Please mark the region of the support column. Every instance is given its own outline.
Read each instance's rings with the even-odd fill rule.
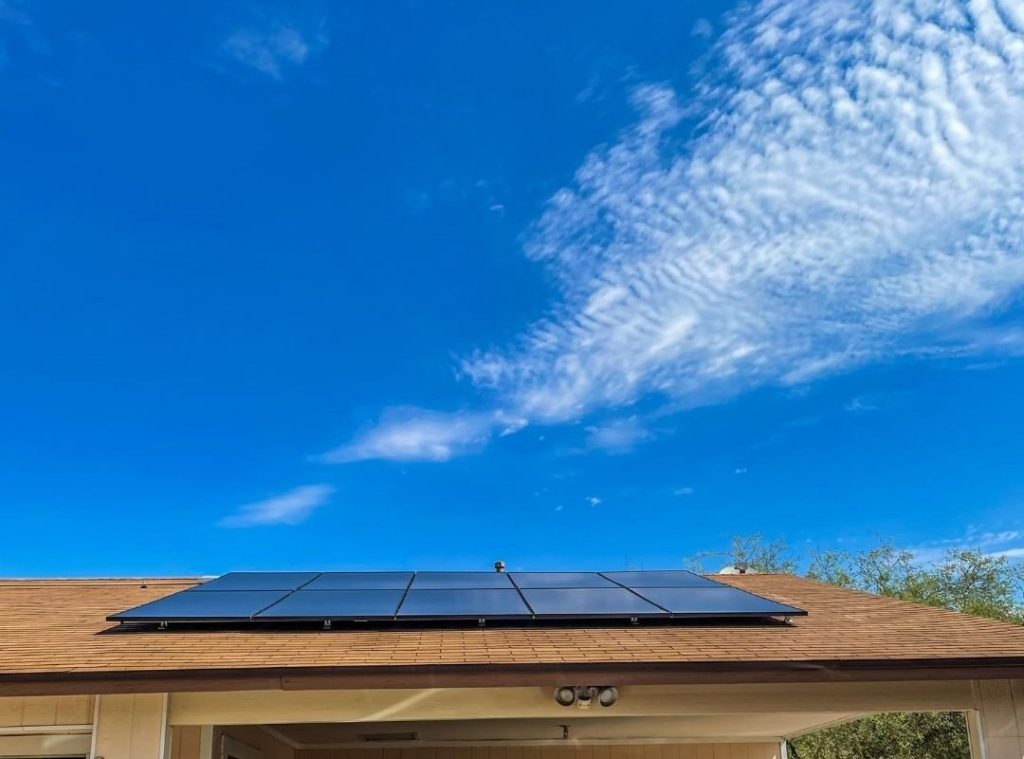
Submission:
[[[1024,680],[987,680],[977,682],[975,690],[976,713],[968,716],[971,730],[971,746],[973,759],[1022,759],[1024,755]]]
[[[135,695],[105,695],[97,697],[91,759],[169,759],[168,749],[167,694],[139,694]]]

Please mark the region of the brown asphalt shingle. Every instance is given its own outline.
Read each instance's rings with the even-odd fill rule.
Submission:
[[[1024,628],[850,591],[784,575],[716,576],[721,581],[809,611],[789,626],[710,625],[566,628],[543,627],[435,630],[299,631],[231,631],[102,633],[117,626],[105,621],[107,615],[194,585],[194,580],[0,580],[0,680],[14,675],[102,674],[176,671],[491,664],[563,665],[568,664],[823,662],[869,660],[979,660],[1024,657]]]

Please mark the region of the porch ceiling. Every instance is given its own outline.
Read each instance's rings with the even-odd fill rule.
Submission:
[[[351,723],[306,723],[275,725],[269,729],[292,745],[303,748],[380,748],[413,746],[521,744],[526,745],[565,744],[563,726],[568,728],[569,740],[575,743],[629,743],[731,740],[777,740],[783,736],[806,732],[822,726],[857,717],[859,713],[839,712],[797,712],[781,714],[740,714],[697,715],[668,718],[630,718],[602,717],[593,719],[531,720],[485,720],[418,722],[394,722],[383,724]],[[367,736],[399,736],[404,733],[415,734],[415,740],[368,741]]]

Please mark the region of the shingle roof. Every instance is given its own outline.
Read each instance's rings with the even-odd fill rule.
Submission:
[[[563,669],[578,665],[734,666],[773,663],[814,666],[830,663],[916,663],[1024,665],[1024,628],[842,589],[786,575],[716,576],[721,581],[810,612],[787,626],[710,625],[563,628],[543,627],[429,630],[391,629],[359,631],[259,630],[149,631],[118,632],[105,616],[193,585],[196,580],[0,580],[0,683],[38,679],[123,677],[180,673],[225,672],[241,675],[263,672],[348,671],[398,667],[427,668],[480,665],[510,669],[519,664]]]

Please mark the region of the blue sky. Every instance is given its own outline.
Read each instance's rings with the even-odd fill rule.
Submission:
[[[1024,5],[1008,0],[984,4],[771,0],[745,5],[648,1],[632,7],[575,3],[179,3],[171,7],[0,0],[0,509],[4,538],[2,575],[189,574],[260,568],[487,568],[495,558],[526,569],[678,566],[690,554],[723,546],[731,535],[759,532],[797,547],[859,547],[881,536],[931,557],[945,546],[968,545],[1017,558],[1024,555],[1024,334],[1020,296],[1024,278]]]

